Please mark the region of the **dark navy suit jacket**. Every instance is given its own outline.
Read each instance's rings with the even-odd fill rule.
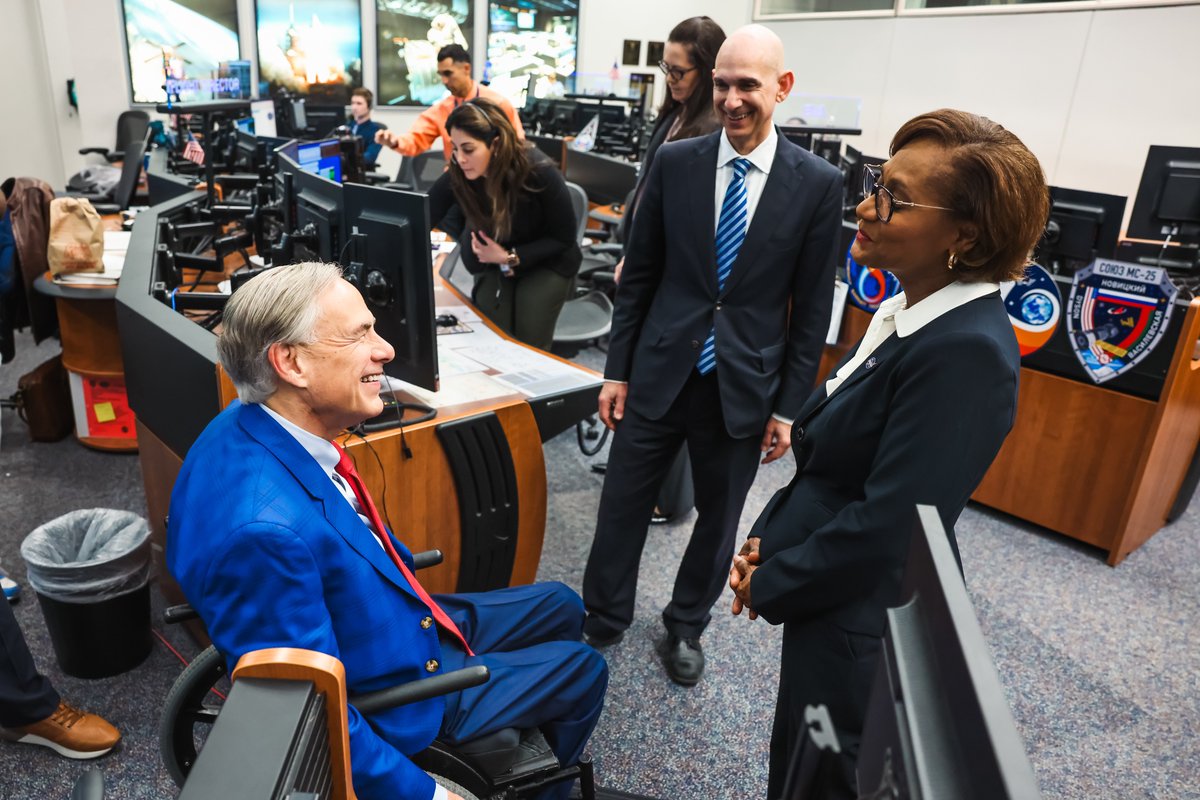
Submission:
[[[715,324],[718,382],[727,432],[734,438],[760,436],[772,412],[792,419],[813,385],[831,312],[835,247],[840,229],[842,184],[839,170],[780,136],[775,158],[743,245],[721,292],[717,289],[714,204],[720,131],[711,135],[664,144],[656,155],[637,209],[615,304],[605,378],[629,382],[628,404],[650,420],[663,417],[698,361],[701,346]]]
[[[442,660],[436,626],[420,626],[429,612],[374,536],[309,453],[259,406],[234,404],[212,421],[192,446],[174,487],[170,511],[167,565],[231,666],[246,652],[279,645],[322,651],[344,662],[349,693],[360,693],[428,677],[425,666],[430,659]],[[423,750],[439,732],[445,704],[441,697],[372,715],[369,721],[349,707],[350,749],[354,786],[359,797],[429,800],[434,782],[405,756]],[[393,536],[394,546],[411,569],[411,553]]]

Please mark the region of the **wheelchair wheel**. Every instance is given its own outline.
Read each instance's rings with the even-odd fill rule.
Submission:
[[[209,693],[227,673],[225,660],[215,648],[210,646],[200,653],[181,673],[168,692],[159,724],[160,751],[163,762],[176,785],[181,786],[194,763],[199,749],[215,721],[220,709],[220,700]]]
[[[582,454],[589,456],[593,456],[600,452],[607,440],[610,433],[609,429],[599,423],[597,414],[580,421],[576,425],[577,441]]]

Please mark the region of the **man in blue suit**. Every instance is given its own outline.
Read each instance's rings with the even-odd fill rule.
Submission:
[[[603,659],[580,640],[584,614],[579,596],[562,584],[538,584],[478,594],[429,597],[411,580],[412,554],[387,531],[343,453],[329,441],[348,428],[381,412],[380,377],[395,350],[374,331],[374,320],[357,291],[341,277],[336,264],[300,264],[271,270],[245,285],[227,304],[217,351],[241,398],[211,422],[189,451],[172,493],[167,564],[231,666],[246,652],[276,645],[311,649],[335,656],[344,663],[349,693],[371,691],[476,664],[488,665],[492,678],[484,686],[365,717],[349,707],[350,751],[355,794],[364,800],[456,800],[408,759],[438,737],[455,744],[504,728],[540,726],[562,764],[577,761],[601,711],[608,675]],[[571,787],[561,784],[544,792],[544,798],[564,798]]]

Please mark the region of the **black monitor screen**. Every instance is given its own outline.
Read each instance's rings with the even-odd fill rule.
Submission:
[[[568,147],[566,153],[565,169],[564,173],[566,180],[577,184],[584,189],[590,201],[601,204],[623,203],[637,183],[637,166],[630,162],[593,153],[574,150]]]
[[[429,244],[430,215],[427,195],[370,186],[347,184],[342,187],[346,228],[351,237],[350,256],[345,260],[347,276],[358,287],[375,318],[378,333],[395,348],[396,356],[384,369],[389,376],[435,391],[438,387],[438,377],[431,251]]]
[[[1193,246],[1200,245],[1200,148],[1153,145],[1149,149],[1126,235],[1132,239],[1142,239],[1163,242],[1170,236],[1171,242]]]
[[[889,610],[883,646],[868,707],[857,767],[858,795],[897,798],[971,798],[975,800],[1037,800],[1040,791],[968,594],[950,538],[933,506],[917,506],[918,524],[913,532],[899,600],[902,606]]]
[[[1055,187],[1050,187],[1051,209],[1044,234],[1035,251],[1035,260],[1054,274],[1064,273],[1071,274],[1097,258],[1112,258],[1115,252],[1126,203],[1126,197]]]
[[[338,184],[306,171],[300,170],[294,176],[295,218],[294,225],[296,230],[310,239],[306,246],[320,261],[337,261],[344,239],[342,225],[341,200],[342,187]]]

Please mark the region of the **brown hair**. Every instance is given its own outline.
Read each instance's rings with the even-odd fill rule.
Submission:
[[[351,93],[351,97],[363,97],[365,100],[369,109],[373,107],[373,94],[370,89],[363,87],[357,87]]]
[[[668,89],[658,112],[659,120],[676,108],[682,106],[680,110],[681,126],[675,138],[679,140],[707,134],[719,127],[713,107],[713,85],[712,74],[717,54],[726,37],[725,31],[708,16],[697,16],[683,20],[672,29],[668,37],[668,41],[684,46],[688,53],[699,76],[698,84],[690,96],[682,103],[675,101]]]
[[[1045,177],[1037,159],[1017,137],[1000,125],[984,117],[953,109],[940,109],[916,117],[904,124],[894,136],[890,149],[891,155],[917,140],[933,141],[949,151],[944,168],[935,179],[935,188],[941,203],[951,208],[958,217],[973,224],[979,236],[971,249],[959,254],[955,270],[960,279],[967,281],[999,281],[1020,279],[1029,260],[1030,254],[1043,232],[1049,215],[1050,203]]]
[[[483,179],[485,201],[472,189],[455,159],[451,159],[449,168],[453,192],[470,225],[476,229],[487,230],[493,239],[502,243],[511,232],[513,211],[518,193],[532,188],[528,185],[532,167],[526,144],[518,138],[515,130],[499,106],[485,99],[477,98],[457,107],[448,117],[445,124],[447,135],[458,129],[472,138],[483,142],[491,151],[487,174]]]

